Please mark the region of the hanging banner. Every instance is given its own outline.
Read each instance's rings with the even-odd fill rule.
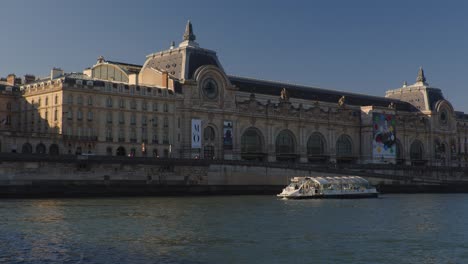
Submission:
[[[372,143],[373,147],[373,156],[374,160],[385,159],[396,159],[396,143],[395,117],[391,114],[373,113],[373,139]]]
[[[194,149],[200,149],[201,147],[201,120],[199,119],[192,119],[191,124],[191,132],[192,130],[191,137],[191,147]]]
[[[228,149],[229,150],[233,148],[233,130],[232,121],[224,121],[224,126],[223,135],[224,133],[223,139],[223,143],[224,149]]]

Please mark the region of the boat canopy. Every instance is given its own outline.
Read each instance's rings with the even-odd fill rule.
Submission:
[[[352,188],[363,187],[367,188],[370,186],[369,182],[365,179],[361,177],[357,176],[342,176],[340,177],[307,177],[303,178],[306,180],[309,179],[313,181],[319,185],[326,187],[347,187]]]

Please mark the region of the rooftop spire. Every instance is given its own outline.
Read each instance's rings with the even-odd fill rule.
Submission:
[[[417,82],[419,82],[426,83],[426,79],[424,73],[424,69],[423,71],[422,65],[419,69],[418,74],[416,81]]]
[[[186,41],[193,41],[197,38],[196,37],[193,33],[193,29],[190,20],[187,21],[185,32],[183,36],[183,40]]]

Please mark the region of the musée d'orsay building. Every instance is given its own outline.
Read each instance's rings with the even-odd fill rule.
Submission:
[[[142,66],[112,61],[99,57],[96,64],[80,73],[66,73],[55,67],[47,78],[37,78],[28,74],[23,80],[11,75],[0,81],[0,143],[2,152],[33,153],[50,155],[69,154],[85,154],[123,156],[250,160],[313,163],[327,162],[370,163],[394,163],[463,166],[467,156],[467,130],[468,116],[461,112],[456,112],[438,88],[430,87],[421,68],[414,84],[387,91],[384,97],[380,97],[232,76],[225,72],[215,52],[201,47],[195,40],[192,25],[188,23],[181,43],[166,50],[148,55]]]

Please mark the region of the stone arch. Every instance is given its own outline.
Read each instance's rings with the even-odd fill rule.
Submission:
[[[116,151],[116,155],[119,156],[126,156],[126,150],[123,146],[119,146]]]
[[[346,134],[342,134],[337,140],[336,143],[336,156],[337,162],[351,162],[353,159],[353,142],[350,136]]]
[[[307,154],[309,161],[322,161],[327,158],[325,157],[326,151],[326,141],[324,136],[319,132],[313,132],[309,137],[307,143]]]
[[[59,155],[59,147],[58,145],[54,143],[55,144],[51,144],[49,147],[49,155]]]
[[[24,143],[22,146],[22,150],[21,153],[26,154],[31,154],[32,152],[32,146],[31,144],[27,142],[28,143]]]
[[[424,146],[422,142],[420,140],[416,139],[412,142],[412,143],[410,147],[410,158],[412,162],[413,163],[422,161],[424,157]]]
[[[295,138],[293,131],[292,133],[289,129],[285,129],[279,132],[275,140],[275,145],[276,159],[279,161],[294,161],[297,159],[296,148],[296,136]]]
[[[245,160],[256,160],[263,161],[266,155],[264,151],[264,137],[262,132],[258,128],[254,127],[249,127],[242,133],[241,140],[241,158]]]
[[[42,143],[38,143],[40,144],[36,145],[36,151],[34,151],[38,154],[46,154],[46,146]]]

